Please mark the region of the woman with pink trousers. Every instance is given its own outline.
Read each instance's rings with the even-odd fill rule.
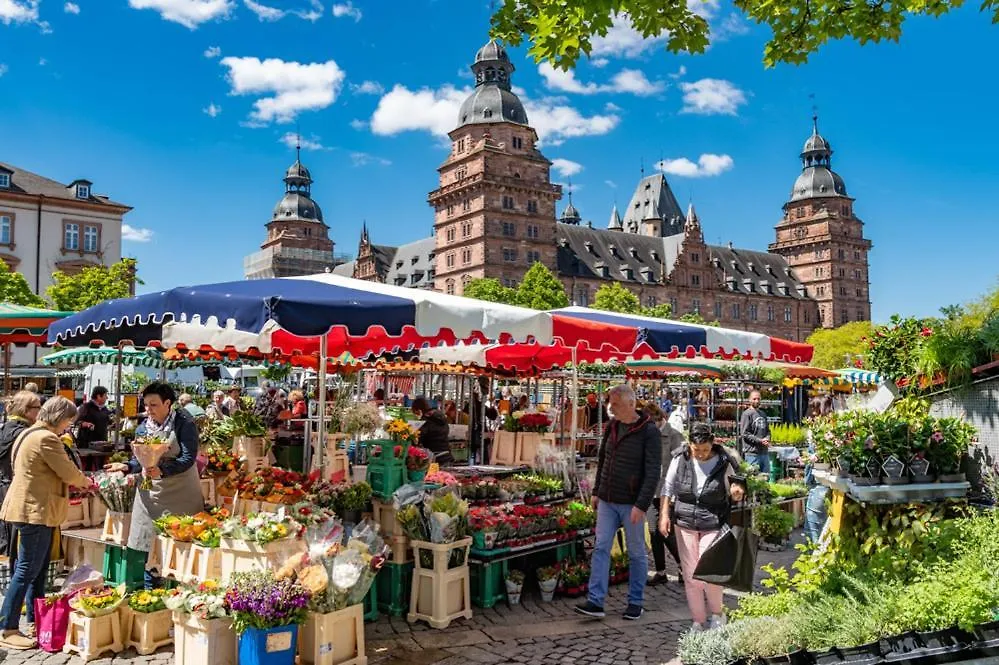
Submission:
[[[689,445],[681,447],[675,452],[666,474],[662,492],[659,530],[666,537],[674,527],[688,604],[693,620],[692,630],[699,631],[725,625],[722,587],[695,580],[693,575],[700,558],[718,535],[722,526],[729,522],[731,511],[731,500],[740,501],[745,497],[745,480],[738,476],[738,459],[715,441],[711,429],[707,424],[699,423],[692,426]]]

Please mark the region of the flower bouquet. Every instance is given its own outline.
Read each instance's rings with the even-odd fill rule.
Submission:
[[[128,597],[128,605],[133,611],[141,613],[151,613],[166,609],[165,599],[171,592],[165,589],[153,589],[151,590],[142,590],[133,594]]]
[[[547,432],[551,422],[548,414],[539,412],[528,412],[526,413],[521,413],[518,418],[514,413],[517,421],[518,431],[543,433]]]
[[[400,418],[395,418],[386,425],[385,430],[395,442],[404,442],[415,443],[418,437],[416,429],[406,421]]]
[[[143,473],[143,480],[138,489],[149,491],[152,487],[152,478],[148,475],[152,470],[157,468],[160,461],[170,447],[170,443],[159,436],[148,436],[141,438],[137,438],[132,444],[132,452],[142,467]]]
[[[223,508],[216,508],[210,513],[202,512],[192,516],[180,516],[168,514],[162,516],[153,521],[154,527],[160,535],[165,535],[179,542],[193,542],[208,547],[218,547],[221,535],[221,523],[230,517],[228,511]]]
[[[412,446],[407,450],[406,464],[407,470],[411,472],[418,472],[428,470],[430,463],[430,454],[428,450],[417,446]]]
[[[292,579],[278,580],[271,571],[236,573],[232,579],[224,600],[225,608],[233,618],[233,626],[238,635],[250,629],[264,630],[277,627],[298,625],[304,622],[307,615],[310,596],[309,591]]]
[[[261,545],[265,545],[285,538],[298,536],[301,530],[301,525],[282,513],[276,514],[266,513],[245,515],[228,519],[222,524],[221,533],[223,537],[236,539]]]
[[[123,584],[116,587],[103,587],[82,592],[70,598],[70,606],[76,611],[90,618],[103,616],[115,612],[125,599],[126,586]]]
[[[131,513],[136,492],[137,481],[134,475],[124,475],[117,473],[106,473],[102,472],[95,475],[93,479],[97,488],[98,496],[111,513]]]
[[[172,590],[163,600],[165,607],[181,614],[190,614],[201,619],[207,620],[225,618],[228,614],[225,603],[225,589],[215,580],[207,580],[194,587],[183,587]]]
[[[437,472],[429,474],[424,479],[426,484],[431,484],[443,486],[451,486],[459,484],[456,478],[452,473],[444,471],[437,471]]]
[[[227,475],[238,467],[238,461],[229,447],[221,444],[211,444],[202,451],[206,461],[206,465],[203,474],[206,477],[214,477]]]

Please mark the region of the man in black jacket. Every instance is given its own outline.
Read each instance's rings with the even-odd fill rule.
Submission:
[[[418,441],[420,446],[427,449],[434,454],[436,461],[447,462],[451,460],[449,444],[449,425],[445,416],[440,410],[432,408],[427,398],[419,395],[412,403],[411,409],[415,416],[423,422],[418,431]]]
[[[759,408],[761,403],[761,393],[755,390],[750,393],[749,399],[750,407],[744,411],[740,419],[739,430],[741,442],[741,450],[747,463],[757,468],[763,473],[769,473],[769,458],[770,430],[766,414]]]
[[[108,388],[101,386],[97,386],[92,389],[91,399],[78,410],[76,422],[79,428],[76,438],[78,446],[87,447],[93,442],[103,442],[108,440],[108,431],[110,420],[110,414],[106,406],[108,399]]]
[[[609,392],[611,419],[607,426],[599,452],[597,472],[593,490],[593,504],[597,511],[596,542],[592,557],[588,600],[575,608],[578,613],[597,618],[605,617],[604,602],[608,588],[611,550],[616,532],[621,526],[625,529],[630,563],[628,606],[622,618],[636,621],[643,614],[643,599],[648,567],[645,540],[645,514],[651,503],[661,473],[661,442],[659,430],[647,415],[636,411],[636,394],[628,384],[613,386]]]

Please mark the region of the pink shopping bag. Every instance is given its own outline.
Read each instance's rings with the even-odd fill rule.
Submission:
[[[35,612],[38,647],[49,653],[61,652],[65,643],[67,635],[71,610],[68,596],[62,596],[51,602],[44,599],[35,599]]]

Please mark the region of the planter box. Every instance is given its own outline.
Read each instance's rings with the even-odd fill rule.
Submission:
[[[414,564],[410,562],[405,564],[387,563],[377,573],[375,582],[377,605],[379,610],[391,616],[399,617],[404,615],[409,609]]]
[[[204,620],[187,614],[174,613],[173,617],[175,654],[174,661],[176,665],[237,665],[237,641],[229,619]]]
[[[357,604],[339,611],[325,614],[310,613],[308,619],[300,628],[298,648],[299,662],[303,665],[366,665],[365,645],[362,604]]]
[[[215,506],[217,501],[217,493],[216,480],[213,478],[201,478],[200,481],[201,490],[204,502],[210,506]]]
[[[98,496],[95,495],[88,498],[89,502],[89,518],[90,516],[89,526],[94,527],[102,526],[104,524],[105,516],[108,512],[108,509]]]
[[[160,577],[169,578],[179,581],[183,581],[188,558],[193,544],[185,542],[178,542],[166,536],[159,536],[160,552]]]
[[[535,459],[542,442],[542,434],[534,432],[517,432],[515,459],[514,457],[514,466],[519,466],[524,465],[533,467],[535,463]]]
[[[406,620],[411,623],[421,619],[438,629],[446,628],[456,618],[472,618],[468,553],[472,543],[471,537],[453,543],[445,544],[435,544],[419,541],[412,541],[415,561],[411,591],[410,610]],[[448,568],[451,556],[454,551],[460,551],[463,565]],[[421,552],[429,554],[433,565],[425,567],[421,565]]]
[[[248,629],[237,638],[238,647],[238,659],[239,665],[293,665],[295,661],[298,627],[293,625],[267,629]]]
[[[68,529],[86,527],[91,526],[90,509],[90,497],[69,499],[69,508],[66,519],[61,526],[62,529]]]
[[[158,649],[173,643],[173,623],[171,610],[166,609],[150,613],[135,612],[125,605],[122,611],[128,617],[127,626],[123,632],[126,637],[124,646],[134,648],[141,656],[150,655]]]
[[[96,570],[100,569],[103,565],[105,550],[104,543],[63,534],[62,539],[62,544],[66,568],[72,570],[84,564],[89,565]]]
[[[233,573],[263,570],[277,569],[292,555],[305,550],[304,542],[296,538],[287,538],[272,542],[266,545],[260,545],[239,540],[223,538],[219,549],[221,554],[220,574],[218,579],[223,580],[229,579]]]
[[[404,537],[405,533],[397,518],[397,511],[392,503],[372,499],[373,519],[379,526],[381,534],[384,538],[395,537]]]
[[[132,513],[123,513],[109,512],[105,511],[101,540],[118,545],[123,546],[127,545]]]
[[[187,581],[195,578],[199,583],[211,579],[217,580],[221,578],[221,551],[217,548],[211,548],[196,544],[192,544],[185,563],[183,579]]]
[[[517,433],[500,430],[495,432],[493,436],[493,442],[490,459],[490,465],[514,466],[517,455]]]
[[[289,510],[289,505],[257,500],[247,499],[239,496],[234,499],[232,510],[232,514],[236,516],[246,515],[258,513],[265,513],[276,514],[282,509]]]
[[[144,574],[146,567],[146,555],[142,552],[114,545],[106,545],[102,570],[106,581],[110,584],[115,585],[125,584],[128,590],[132,591],[144,586]]]
[[[114,612],[100,617],[92,618],[84,616],[75,611],[70,614],[66,642],[63,648],[64,653],[77,655],[84,661],[94,660],[106,652],[119,653],[124,650],[123,635],[123,613],[120,609]]]

